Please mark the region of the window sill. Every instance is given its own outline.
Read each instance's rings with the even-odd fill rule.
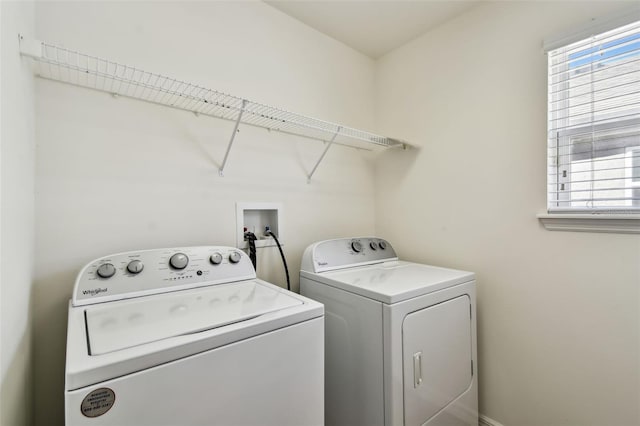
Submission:
[[[609,214],[538,214],[537,217],[547,230],[556,231],[591,232],[617,233],[636,234],[640,234],[640,214],[627,214],[623,215]]]

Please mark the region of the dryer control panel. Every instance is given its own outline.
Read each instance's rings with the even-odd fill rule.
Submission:
[[[308,247],[303,254],[301,270],[311,272],[322,272],[345,268],[389,261],[398,260],[395,251],[389,242],[381,238],[373,237],[353,237],[340,239],[328,240],[315,243]]]
[[[74,306],[86,305],[192,288],[256,278],[256,274],[250,259],[245,253],[235,248],[219,246],[202,246],[134,251],[109,255],[92,261],[83,268],[76,279],[72,302]]]

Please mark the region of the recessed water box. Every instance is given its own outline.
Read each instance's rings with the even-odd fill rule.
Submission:
[[[265,234],[267,227],[276,235],[281,245],[284,245],[284,240],[281,223],[282,219],[282,204],[274,203],[237,202],[236,207],[237,219],[236,226],[237,230],[236,239],[236,247],[243,249],[248,249],[248,242],[244,240],[244,229],[254,233],[258,239],[256,241],[256,248],[265,247],[276,246],[274,238]]]

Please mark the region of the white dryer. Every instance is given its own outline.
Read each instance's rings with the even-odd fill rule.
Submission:
[[[188,247],[122,253],[104,257],[89,263],[78,275],[69,309],[66,364],[65,415],[67,425],[226,425],[323,425],[323,308],[321,304],[257,279],[250,259],[242,252],[230,247]]]
[[[300,278],[301,294],[325,304],[325,417],[327,425],[430,425],[478,425],[475,301],[475,278],[473,273],[436,267],[399,260],[391,244],[381,238],[365,237],[323,241],[310,245],[303,254]]]

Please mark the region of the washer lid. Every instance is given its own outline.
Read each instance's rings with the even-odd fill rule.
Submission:
[[[473,280],[475,275],[469,272],[401,261],[392,261],[372,265],[345,269],[317,274],[312,274],[305,272],[300,273],[304,276],[353,293],[389,304],[405,300]]]
[[[90,355],[100,355],[172,337],[200,332],[247,320],[271,312],[304,304],[303,302],[280,291],[263,285],[255,281],[218,285],[210,288],[179,292],[89,307],[85,310],[86,326]]]

